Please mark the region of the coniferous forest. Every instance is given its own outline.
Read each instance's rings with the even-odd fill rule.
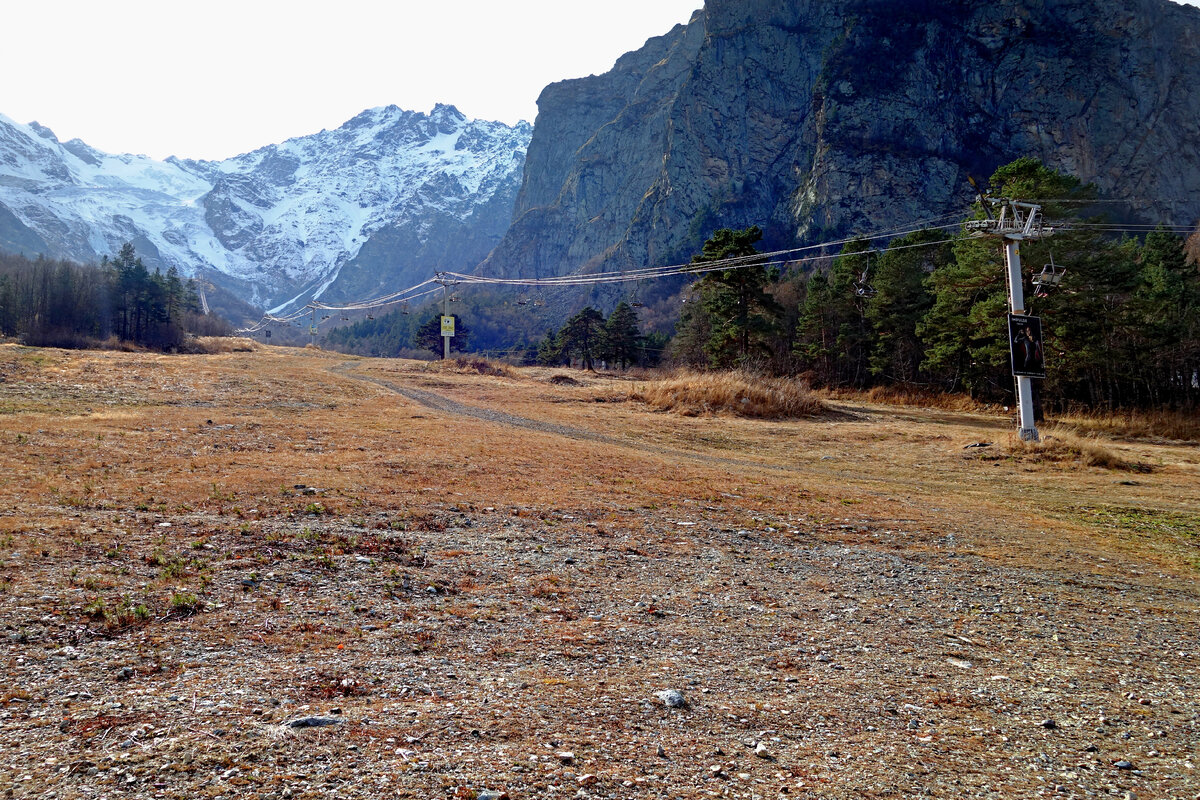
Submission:
[[[159,350],[176,350],[184,345],[189,334],[222,335],[231,332],[226,321],[203,313],[193,282],[183,280],[173,268],[164,273],[148,271],[131,244],[126,244],[113,259],[104,259],[100,265],[82,265],[73,262],[0,254],[0,336],[19,337],[27,344],[36,346],[79,347],[128,344]]]
[[[987,401],[1011,401],[1013,390],[1007,334],[1007,283],[1001,244],[962,231],[926,229],[899,236],[880,251],[865,239],[852,240],[825,266],[780,276],[763,267],[709,273],[691,287],[696,302],[687,303],[670,351],[677,361],[720,368],[755,362],[779,373],[804,375],[815,386],[861,389],[895,385],[932,391],[963,392]],[[1027,313],[1042,317],[1048,374],[1040,386],[1043,403],[1056,408],[1072,405],[1094,408],[1194,408],[1200,405],[1200,278],[1194,242],[1165,229],[1150,230],[1143,238],[1113,236],[1108,225],[1076,217],[1076,210],[1094,200],[1090,189],[1027,158],[998,169],[990,181],[997,197],[1041,199],[1045,217],[1059,226],[1053,237],[1022,243]],[[751,254],[761,231],[718,231],[695,261]],[[1028,276],[1050,264],[1066,271],[1059,287],[1041,288],[1029,284]]]
[[[709,369],[749,367],[773,374],[801,376],[817,387],[864,389],[893,386],[930,392],[964,392],[985,401],[1012,402],[1013,388],[1006,327],[1007,293],[1003,249],[997,241],[970,236],[957,225],[916,231],[893,239],[882,249],[866,239],[855,239],[822,263],[744,266],[707,272],[683,289],[682,312],[673,325],[645,325],[637,309],[623,298],[607,318],[591,304],[540,337],[513,304],[480,294],[460,316],[476,329],[466,349],[484,350],[520,340],[508,353],[528,363],[618,367],[670,363]],[[1049,407],[1195,409],[1200,403],[1200,243],[1163,228],[1124,237],[1099,221],[1079,216],[1079,210],[1095,206],[1094,190],[1031,159],[1021,159],[998,169],[990,181],[995,197],[1040,199],[1044,217],[1058,225],[1054,236],[1021,245],[1025,277],[1052,263],[1067,274],[1055,288],[1025,287],[1026,311],[1042,318],[1048,376],[1038,383],[1042,403]],[[415,332],[436,325],[435,311],[423,317],[393,314],[333,331],[329,340],[336,347],[372,355],[395,355],[422,346]],[[754,256],[761,229],[717,230],[692,260],[699,270],[711,262]],[[440,341],[426,336],[423,347],[440,354]]]

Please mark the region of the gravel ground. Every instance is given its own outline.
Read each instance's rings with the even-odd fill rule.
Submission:
[[[839,515],[767,510],[743,490],[753,457],[717,462],[718,491],[665,505],[600,494],[591,502],[501,504],[429,493],[398,508],[332,511],[336,492],[297,484],[284,487],[288,510],[177,506],[113,507],[13,498],[0,545],[0,652],[5,664],[0,704],[0,791],[13,798],[912,797],[1200,797],[1199,595],[1194,568],[1143,559],[1119,549],[1062,549],[1037,562],[998,556],[1017,523],[987,511],[898,518],[843,504]],[[554,454],[556,437],[578,434],[666,473],[697,457],[686,448],[630,447],[627,440],[473,405],[391,379],[386,384],[451,426],[466,415],[483,427],[534,424]],[[196,435],[237,443],[231,463],[248,450],[287,450],[284,441],[199,421]],[[119,600],[164,583],[181,587],[172,602],[140,613]],[[759,491],[806,491],[804,479],[775,472]],[[20,517],[55,518],[59,527],[23,525]],[[295,440],[332,451],[336,445],[296,434]],[[50,471],[50,449],[27,456]]]

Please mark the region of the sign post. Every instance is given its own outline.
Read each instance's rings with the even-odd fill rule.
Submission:
[[[444,343],[444,359],[449,359],[450,340],[455,334],[455,317],[443,313],[440,319],[441,323],[441,333]]]
[[[451,299],[448,290],[449,286],[459,283],[445,273],[437,272],[434,281],[443,287],[443,307],[440,322],[443,341],[443,359],[448,360],[450,356],[450,343],[451,337],[455,336],[455,318],[449,314],[448,304]]]

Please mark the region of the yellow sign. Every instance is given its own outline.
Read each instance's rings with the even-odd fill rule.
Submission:
[[[444,337],[451,337],[455,335],[455,319],[453,316],[443,315],[441,318],[441,335]]]

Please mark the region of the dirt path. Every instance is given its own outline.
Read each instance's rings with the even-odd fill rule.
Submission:
[[[789,473],[801,473],[809,471],[783,465],[751,460],[709,455],[658,446],[626,438],[610,436],[566,425],[531,419],[477,406],[468,405],[428,390],[399,385],[393,382],[353,372],[345,364],[333,369],[339,374],[378,385],[432,410],[447,414],[473,418],[513,428],[530,430],[582,441],[587,441],[669,457],[699,461],[708,464]]]

